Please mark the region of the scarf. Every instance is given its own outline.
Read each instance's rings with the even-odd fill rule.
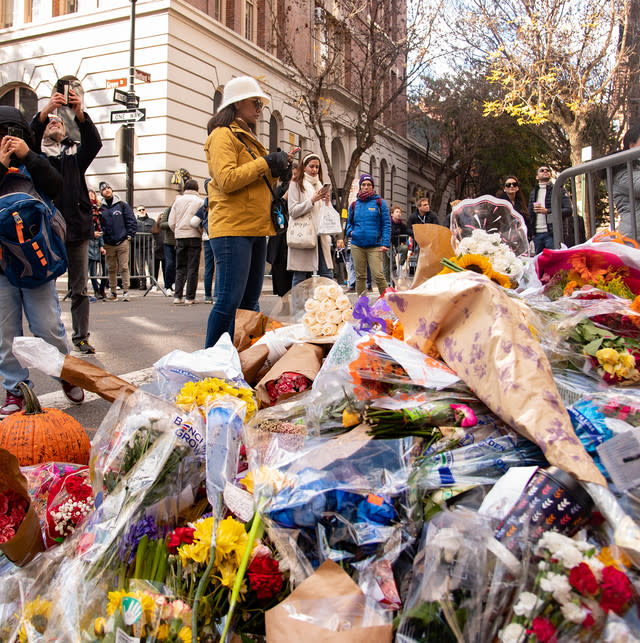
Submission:
[[[364,191],[360,189],[357,194],[357,199],[362,200],[364,200],[373,195],[375,191],[374,190]]]
[[[53,139],[48,137],[43,137],[41,144],[41,151],[48,157],[56,157],[64,153],[71,156],[77,152],[77,145],[73,142],[70,146],[66,143],[72,143],[70,139],[63,138],[59,143]]]
[[[312,177],[305,172],[303,182],[303,187],[306,195],[309,195],[309,198],[318,190],[322,188],[322,184],[318,176]],[[320,199],[313,204],[312,213],[312,217],[314,225],[318,226],[321,206],[324,204],[324,200]]]

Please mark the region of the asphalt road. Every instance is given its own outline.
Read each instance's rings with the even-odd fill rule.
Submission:
[[[204,347],[207,320],[212,305],[202,303],[190,306],[173,305],[173,297],[165,297],[161,292],[144,295],[145,291],[135,290],[129,293],[130,301],[126,302],[120,300],[112,302],[97,301],[91,304],[90,319],[91,343],[96,349],[95,355],[84,355],[73,349],[72,354],[100,366],[109,372],[139,386],[150,380],[153,364],[164,355],[175,349],[191,352]],[[84,404],[74,405],[67,400],[56,380],[32,368],[31,378],[34,382],[36,392],[43,406],[61,408],[74,417],[84,426],[91,438],[111,404],[92,393],[87,393]],[[267,277],[261,300],[261,310],[268,314],[280,299],[271,294],[271,282]],[[61,300],[62,318],[70,339],[71,329],[70,302],[62,300],[65,291],[60,289],[67,282],[59,279],[59,292]],[[196,297],[202,302],[205,293],[200,288]]]

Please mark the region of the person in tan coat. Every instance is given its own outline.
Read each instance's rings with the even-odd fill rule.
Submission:
[[[293,156],[284,152],[269,153],[255,136],[255,126],[261,114],[263,105],[270,100],[253,77],[243,76],[229,80],[224,89],[223,99],[218,111],[209,122],[205,151],[211,180],[208,185],[209,211],[208,222],[209,240],[215,259],[216,269],[216,302],[209,315],[205,347],[212,347],[226,331],[233,339],[235,315],[238,308],[258,311],[266,260],[266,237],[276,234],[270,215],[272,198],[269,186],[274,184],[276,179],[286,172]]]

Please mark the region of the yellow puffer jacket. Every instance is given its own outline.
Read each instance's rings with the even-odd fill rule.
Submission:
[[[272,196],[263,177],[266,176],[273,186],[276,181],[270,172],[263,156],[267,154],[266,148],[248,131],[234,121],[230,127],[219,127],[213,130],[205,144],[205,151],[211,180],[208,186],[209,207],[208,232],[210,238],[229,236],[271,236],[276,233],[270,217]],[[253,159],[244,144],[249,146],[257,158]]]

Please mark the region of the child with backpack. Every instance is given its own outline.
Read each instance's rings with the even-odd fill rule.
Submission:
[[[64,222],[49,200],[62,189],[62,177],[50,164],[46,158],[35,153],[33,134],[26,120],[18,110],[12,107],[0,106],[0,374],[6,394],[5,404],[0,408],[0,420],[22,409],[23,400],[17,385],[23,381],[31,386],[28,370],[20,365],[11,350],[14,337],[23,335],[23,315],[33,335],[43,339],[67,355],[69,350],[54,279],[65,271],[67,265],[64,244]],[[64,393],[71,402],[80,403],[84,398],[84,390],[61,380]]]

